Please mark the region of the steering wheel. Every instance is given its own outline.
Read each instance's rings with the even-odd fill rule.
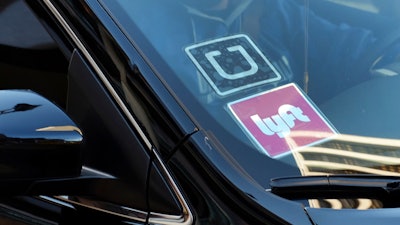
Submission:
[[[395,56],[400,56],[400,29],[394,29],[394,30],[377,39],[377,44],[368,51],[367,52],[361,62],[366,63],[363,65],[368,65],[368,72],[374,75],[378,75],[385,76],[389,75],[391,76],[400,74],[400,61],[396,62]],[[397,68],[393,68],[393,64],[398,64]],[[394,69],[398,71],[390,71]],[[392,68],[385,68],[390,66]]]

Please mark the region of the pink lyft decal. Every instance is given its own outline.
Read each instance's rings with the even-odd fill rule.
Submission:
[[[266,92],[257,94],[228,104],[229,108],[246,132],[265,153],[272,157],[277,157],[290,152],[295,149],[306,146],[318,143],[336,134],[335,129],[326,121],[324,117],[313,105],[294,83],[293,83],[270,90]]]

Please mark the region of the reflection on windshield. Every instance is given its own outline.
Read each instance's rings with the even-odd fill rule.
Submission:
[[[352,135],[343,135],[338,135],[326,142],[314,146],[306,147],[292,152],[303,176],[335,174],[369,174],[391,176],[400,176],[400,140],[394,139],[377,138]],[[343,208],[353,208],[362,209],[379,208],[383,206],[379,200],[369,199],[325,199],[315,200],[309,200],[310,206],[315,207],[326,207],[338,209]],[[305,134],[300,132],[302,136]]]
[[[365,199],[359,198],[361,199],[328,199],[310,200],[310,206],[314,208],[322,208],[343,209],[353,209],[364,210],[371,209],[382,208],[383,205],[381,201],[374,199]]]
[[[314,146],[308,147],[293,151],[296,161],[304,175],[341,174],[368,174],[389,175],[398,176],[400,171],[400,140],[357,136],[353,135],[346,135],[342,134],[336,136],[328,141]]]
[[[145,55],[157,74],[169,87],[188,114],[197,122],[198,127],[212,134],[245,170],[254,172],[255,163],[253,159],[262,153],[266,161],[256,165],[262,167],[270,160],[275,160],[298,167],[303,175],[334,174],[358,174],[399,175],[400,155],[399,128],[398,85],[400,81],[400,33],[398,33],[400,0],[228,0],[224,1],[172,0],[120,1],[102,0],[106,8],[118,9],[110,12],[111,16],[118,21],[128,36],[136,37],[142,35],[134,44]],[[355,201],[324,200],[314,204],[321,206],[367,208],[380,207],[376,201],[364,199]],[[266,180],[274,176],[270,173],[261,175],[257,174],[257,179]],[[240,141],[246,148],[235,144],[232,139]]]

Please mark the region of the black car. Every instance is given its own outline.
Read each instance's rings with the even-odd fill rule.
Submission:
[[[0,4],[0,194],[0,224],[228,224],[396,224],[400,218],[400,108],[398,104],[400,93],[400,2],[395,0],[77,0],[3,0]]]

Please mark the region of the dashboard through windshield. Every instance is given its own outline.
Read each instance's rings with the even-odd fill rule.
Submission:
[[[99,0],[125,33],[127,37],[143,37],[133,45],[148,57],[148,62],[174,93],[187,111],[198,123],[198,127],[223,145],[234,160],[258,181],[257,173],[261,169],[269,170],[264,173],[274,173],[270,167],[286,165],[304,176],[331,174],[358,174],[399,175],[400,155],[400,126],[398,101],[400,80],[400,29],[400,2],[396,0],[229,0],[148,0],[144,1],[126,0]],[[315,201],[316,206],[322,207],[328,203]],[[253,165],[269,164],[261,168]],[[372,203],[367,207],[376,207],[376,203]]]

